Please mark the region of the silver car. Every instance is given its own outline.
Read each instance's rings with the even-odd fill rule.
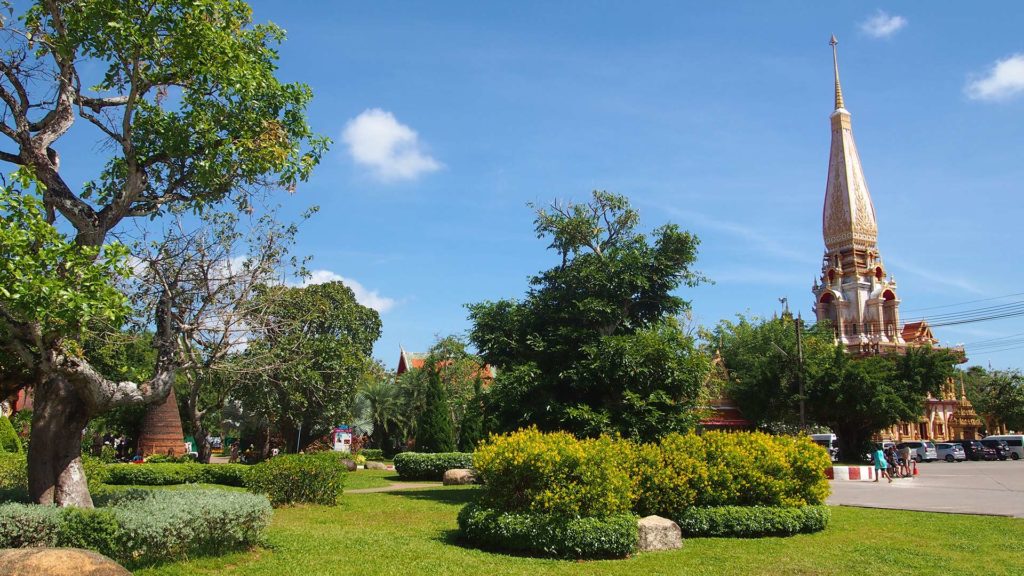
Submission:
[[[967,459],[963,446],[957,443],[936,443],[935,447],[938,457],[948,462],[963,461]]]
[[[939,458],[934,444],[930,441],[910,441],[897,444],[897,448],[909,447],[911,456],[916,462],[920,463],[924,461],[934,461]]]

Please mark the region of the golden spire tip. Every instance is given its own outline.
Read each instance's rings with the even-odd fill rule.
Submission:
[[[833,33],[829,43],[833,50],[834,64],[835,90],[835,109],[837,110],[845,108],[843,100],[838,69],[837,50],[836,48],[838,41]]]

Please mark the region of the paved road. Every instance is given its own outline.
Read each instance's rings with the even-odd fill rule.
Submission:
[[[1024,518],[1024,460],[1009,461],[947,463],[943,462],[926,463],[919,465],[920,475],[913,479],[898,479],[889,484],[884,480],[877,482],[831,481],[832,493],[827,504],[939,512],[1012,516]]]

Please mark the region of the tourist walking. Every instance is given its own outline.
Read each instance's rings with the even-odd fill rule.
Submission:
[[[874,454],[875,472],[875,482],[878,482],[881,475],[886,473],[889,483],[892,483],[892,478],[887,473],[888,464],[887,463],[884,451],[880,448],[877,448]]]

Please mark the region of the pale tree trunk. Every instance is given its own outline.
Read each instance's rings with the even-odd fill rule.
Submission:
[[[89,410],[71,384],[62,376],[55,376],[37,385],[34,391],[34,401],[28,459],[29,493],[31,500],[39,504],[91,508],[93,504],[89,491],[81,456],[81,444],[82,432],[91,417]]]

